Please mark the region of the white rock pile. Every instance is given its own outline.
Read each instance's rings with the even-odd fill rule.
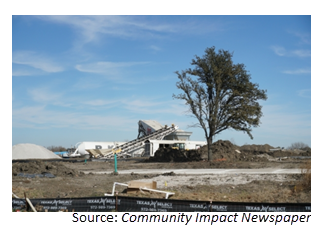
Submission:
[[[62,158],[51,151],[47,149],[42,146],[37,145],[33,144],[26,143],[24,144],[18,144],[13,146],[12,149],[12,160],[29,159],[57,159]]]

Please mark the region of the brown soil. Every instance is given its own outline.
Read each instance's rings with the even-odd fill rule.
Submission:
[[[264,162],[268,162],[272,157],[276,158],[294,156],[311,156],[311,151],[298,151],[300,150],[291,151],[283,150],[271,151],[269,150],[275,148],[267,144],[263,145],[245,145],[240,147],[233,144],[229,141],[218,140],[217,142],[213,143],[212,148],[212,156],[214,162],[221,161],[234,162],[241,161]],[[161,148],[155,152],[155,156],[150,158],[148,161],[153,162],[188,162],[206,160],[208,159],[208,151],[207,146],[203,146],[200,150],[179,150],[168,148]]]
[[[162,180],[162,176],[169,181],[177,177],[181,181],[178,185],[163,187],[163,185],[157,185],[162,189],[176,193],[170,198],[175,199],[210,200],[217,201],[260,202],[311,202],[311,187],[304,187],[300,185],[304,178],[303,175],[285,175],[278,180],[274,175],[267,175],[259,180],[250,180],[248,183],[232,185],[229,180],[232,175],[225,179],[221,184],[215,185],[208,182],[209,177],[198,175],[192,177],[188,177],[187,182],[184,181],[185,176],[177,175],[173,173],[163,174],[146,174],[116,175],[113,173],[114,167],[113,161],[86,161],[82,160],[78,162],[62,161],[35,160],[27,162],[16,162],[12,163],[12,189],[13,193],[20,197],[24,197],[24,192],[28,198],[51,198],[90,197],[103,196],[111,191],[114,182],[126,183],[132,180],[150,180],[155,179]],[[160,149],[157,153],[155,157],[149,159],[123,160],[118,160],[118,170],[145,169],[158,169],[215,168],[299,168],[308,160],[289,158],[280,160],[280,157],[305,155],[310,156],[311,152],[304,152],[300,155],[299,151],[293,152],[283,151],[269,152],[254,145],[255,150],[249,146],[247,150],[234,145],[228,141],[217,141],[213,147],[213,161],[209,162],[205,159],[207,152],[205,147],[197,151],[182,151],[170,149]],[[119,195],[163,198],[163,194],[157,194],[138,191],[126,194],[124,187],[116,187]],[[50,173],[55,176],[54,178],[42,177],[28,178],[19,176],[20,173],[29,174],[41,174]],[[86,175],[80,171],[96,172],[97,171],[106,171],[106,174],[99,175],[90,173]],[[198,185],[194,185],[197,179],[202,179],[203,183]]]

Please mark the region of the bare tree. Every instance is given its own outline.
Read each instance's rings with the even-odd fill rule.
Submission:
[[[295,149],[306,150],[310,149],[308,145],[302,142],[294,142],[296,143],[292,143],[291,146],[290,146],[287,148],[293,150]]]
[[[48,146],[47,149],[53,152],[60,152],[68,150],[67,149],[61,146],[55,146],[51,145],[53,146]]]
[[[208,145],[208,160],[212,161],[212,153],[211,146],[213,142],[213,137],[223,131],[229,129],[246,132],[252,140],[251,132],[253,127],[258,127],[260,123],[260,119],[262,115],[261,107],[257,100],[267,100],[266,90],[260,90],[258,84],[250,82],[251,77],[245,69],[244,64],[234,64],[232,60],[233,54],[223,50],[219,50],[217,54],[214,47],[205,49],[205,54],[201,58],[196,55],[191,64],[196,68],[192,69],[187,69],[180,72],[176,72],[179,80],[176,84],[177,88],[183,91],[178,95],[173,94],[173,98],[184,100],[193,116],[199,121],[191,126],[203,128]]]

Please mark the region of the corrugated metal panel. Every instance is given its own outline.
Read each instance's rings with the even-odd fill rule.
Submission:
[[[164,127],[163,125],[162,125],[158,122],[154,120],[140,120],[147,125],[155,130],[158,130]]]

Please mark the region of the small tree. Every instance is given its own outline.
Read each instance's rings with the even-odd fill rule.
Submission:
[[[213,142],[213,137],[223,131],[231,128],[238,131],[244,131],[252,138],[251,132],[253,127],[259,126],[261,115],[262,117],[261,107],[257,100],[267,100],[266,90],[260,90],[258,85],[250,82],[251,77],[245,69],[244,64],[233,64],[232,58],[233,54],[223,50],[219,50],[217,54],[214,47],[205,49],[205,55],[201,58],[196,55],[191,64],[196,67],[193,69],[187,69],[180,72],[176,72],[179,80],[176,84],[177,88],[183,91],[177,95],[173,94],[173,98],[184,100],[186,105],[188,105],[191,113],[199,122],[191,126],[203,128],[208,145],[208,160],[212,161],[212,153],[211,146]]]

